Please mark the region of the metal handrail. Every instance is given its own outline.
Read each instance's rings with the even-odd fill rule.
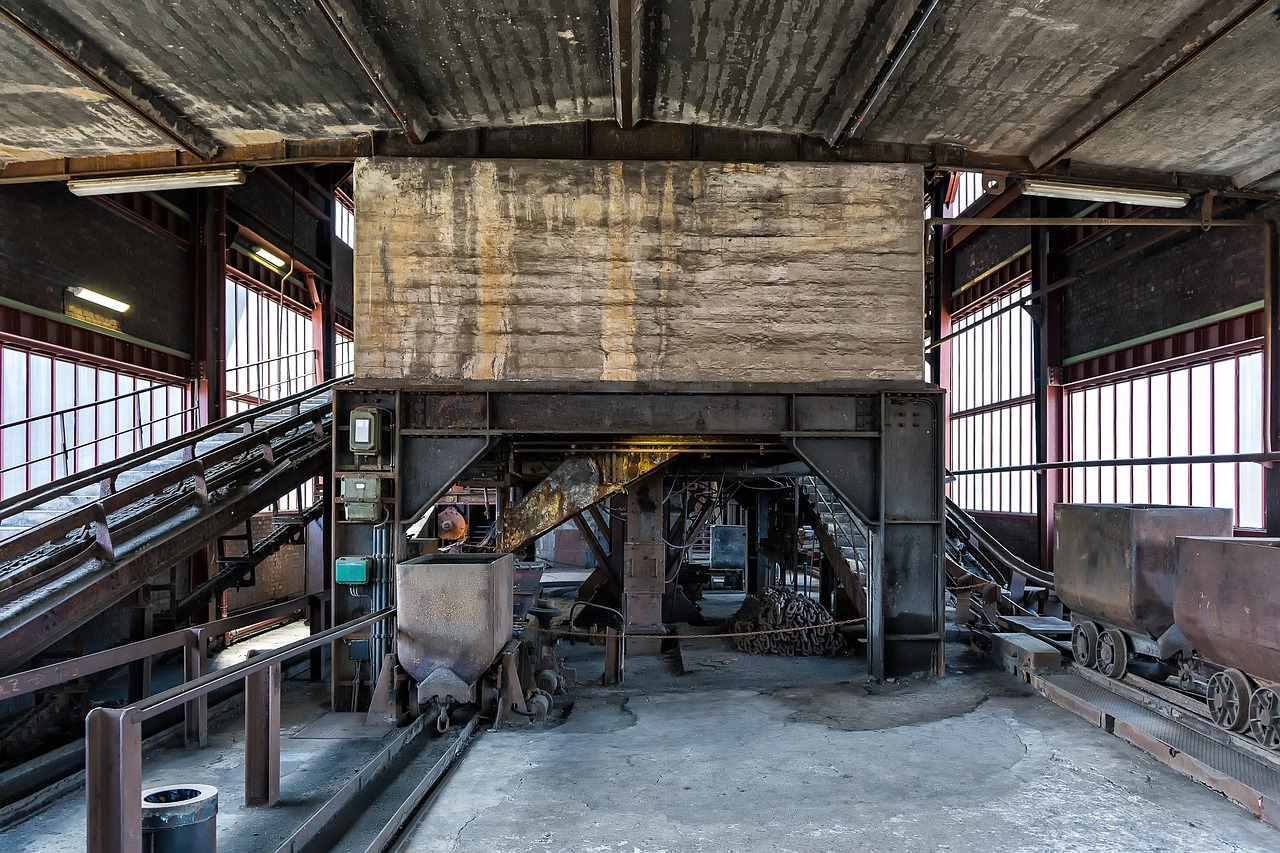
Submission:
[[[134,853],[142,842],[142,722],[179,706],[186,707],[188,735],[192,730],[193,709],[207,708],[208,693],[235,682],[245,681],[245,730],[244,735],[245,805],[270,806],[279,800],[280,748],[279,716],[282,663],[304,652],[319,648],[396,614],[394,606],[258,655],[212,674],[204,675],[126,708],[94,707],[86,717],[86,798],[87,848],[90,853]]]
[[[309,356],[314,360],[318,360],[318,353],[313,349],[307,349],[294,353],[286,354],[250,363],[226,366],[225,371],[229,372],[251,368],[289,359],[294,358]]]
[[[302,374],[294,375],[271,384],[257,387],[246,391],[228,389],[227,394],[228,399],[236,399],[256,401],[260,404],[266,402],[265,398],[256,395],[258,393],[315,377],[314,371]]]
[[[152,420],[136,424],[110,434],[97,436],[80,444],[73,445],[69,447],[64,445],[58,450],[44,456],[33,459],[27,459],[0,470],[1,475],[62,456],[66,456],[73,452],[86,447],[144,429],[176,417],[182,417],[198,411],[198,406],[191,406]],[[0,429],[18,425],[19,421],[14,423],[3,425]],[[64,424],[61,430],[65,441],[66,428]],[[63,415],[72,410],[62,410],[58,415]]]
[[[350,380],[350,375],[344,375],[281,399],[211,423],[200,429],[187,433],[118,460],[101,465],[76,475],[55,480],[46,485],[0,502],[0,519],[34,508],[54,498],[112,478],[131,469],[180,449],[193,447],[201,441],[254,421],[264,416],[299,404]]]
[[[113,397],[84,403],[74,406],[28,417],[20,420],[0,424],[0,430],[25,425],[37,421],[65,415],[69,413],[115,402],[155,391],[190,390],[187,386],[179,384],[158,384],[144,389],[140,389]]]
[[[226,668],[172,688],[131,706],[137,721],[141,722],[180,706],[222,687],[292,658],[303,652],[326,645],[380,621],[395,616],[396,607],[388,607],[369,615],[346,622],[322,632],[263,654],[252,657]]]
[[[45,666],[7,675],[0,679],[0,700],[6,700],[118,667],[178,648],[199,644],[202,640],[248,626],[281,620],[309,607],[312,599],[327,600],[332,594],[329,589],[321,593],[304,596],[269,605],[212,622],[186,628]]]
[[[828,499],[815,488],[814,493],[832,519],[832,523],[842,532],[850,534],[855,530],[866,545],[869,556],[872,545],[871,531],[868,526],[863,524],[862,520],[854,509],[850,507],[848,513],[852,526],[852,531],[846,531]],[[862,571],[869,568],[858,556],[858,579],[860,583]],[[848,541],[853,545],[858,544],[854,535],[847,535]]]
[[[1053,575],[1038,568],[1017,557],[996,538],[989,533],[965,510],[947,498],[946,503],[947,520],[957,526],[968,538],[969,544],[980,547],[979,554],[1005,571],[1005,577],[1011,579],[1014,573],[1020,574],[1033,582],[1051,589],[1055,588]]]

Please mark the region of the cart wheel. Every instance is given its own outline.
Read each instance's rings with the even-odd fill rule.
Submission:
[[[1207,701],[1211,717],[1215,723],[1224,728],[1241,733],[1249,727],[1248,698],[1250,692],[1247,679],[1241,671],[1234,669],[1228,669],[1214,674],[1209,680],[1207,690]]]
[[[1120,630],[1112,628],[1105,631],[1099,636],[1097,647],[1097,669],[1105,676],[1116,679],[1122,679],[1126,673],[1128,667],[1129,645],[1127,637]]]
[[[1249,704],[1249,727],[1255,740],[1268,749],[1280,750],[1280,698],[1275,690],[1265,687],[1259,687],[1253,694]]]
[[[1074,660],[1082,667],[1091,668],[1095,666],[1097,659],[1099,636],[1098,626],[1091,622],[1081,622],[1072,627],[1072,648]]]

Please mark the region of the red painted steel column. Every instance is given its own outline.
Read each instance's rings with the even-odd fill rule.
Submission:
[[[1061,291],[1031,303],[1037,308],[1033,331],[1034,377],[1036,420],[1036,463],[1060,462],[1063,458],[1063,420]],[[1037,511],[1041,567],[1050,572],[1053,567],[1053,523],[1054,507],[1063,497],[1061,469],[1051,469],[1037,473]],[[1047,226],[1034,226],[1032,230],[1032,291],[1039,290],[1050,285],[1055,278],[1051,248],[1051,236]],[[1051,216],[1049,200],[1037,197],[1033,202],[1033,216]]]
[[[1280,450],[1280,225],[1273,221],[1267,231],[1264,245],[1265,325],[1266,415],[1266,451]],[[1268,536],[1280,536],[1280,466],[1272,463],[1264,467],[1264,489],[1265,523]]]
[[[99,707],[91,710],[86,719],[86,820],[88,853],[135,853],[142,848],[142,827],[141,804],[142,782],[141,731],[132,708],[116,709]]]

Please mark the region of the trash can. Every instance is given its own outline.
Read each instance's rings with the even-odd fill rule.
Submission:
[[[142,853],[216,853],[216,817],[218,809],[217,788],[206,785],[180,785],[148,788],[142,792]]]

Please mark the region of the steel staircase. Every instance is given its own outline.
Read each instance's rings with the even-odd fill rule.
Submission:
[[[994,617],[996,611],[1008,615],[1061,614],[1054,591],[1052,575],[1018,558],[982,527],[964,510],[947,499],[946,556],[947,587],[972,597],[976,607]],[[858,616],[866,616],[866,586],[874,539],[870,527],[816,477],[802,477],[798,479],[807,501],[808,517],[824,555],[835,569],[838,581],[848,594]],[[995,601],[982,600],[981,582],[997,585],[998,593]]]
[[[872,537],[869,529],[856,513],[844,505],[834,493],[815,476],[797,478],[807,502],[808,521],[813,528],[820,548],[834,570],[838,582],[852,603],[856,616],[864,618],[867,614],[867,582],[871,556]]]
[[[329,467],[332,435],[331,392],[345,377],[237,415],[102,466],[51,483],[0,503],[0,527],[9,534],[0,544],[0,672],[10,671],[191,555]],[[225,590],[245,575],[243,562],[214,574]],[[267,548],[281,548],[287,536],[268,537]],[[193,608],[190,594],[183,603]]]

